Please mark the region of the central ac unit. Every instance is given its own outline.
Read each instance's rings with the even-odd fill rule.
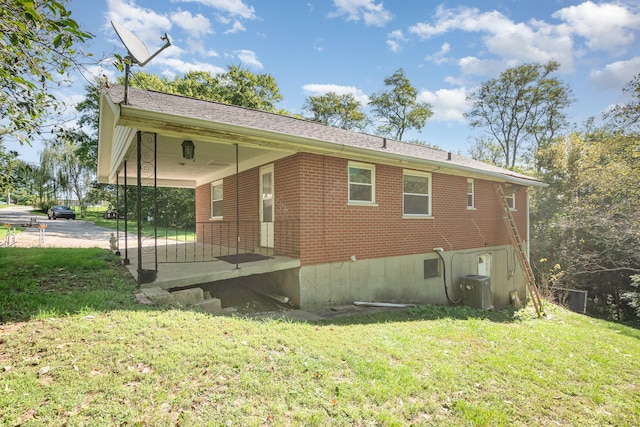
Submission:
[[[491,282],[490,277],[479,275],[468,275],[460,278],[460,283],[463,293],[463,304],[472,308],[485,309],[489,309],[493,307],[492,302]]]

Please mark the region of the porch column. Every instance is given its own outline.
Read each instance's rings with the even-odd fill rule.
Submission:
[[[119,171],[120,173],[119,169],[116,173],[116,207],[115,205],[116,211],[116,248],[115,255],[119,256],[121,255],[120,251],[119,238],[119,203]]]
[[[128,198],[127,163],[127,159],[124,162],[124,208],[125,212],[124,217],[124,223],[125,245],[125,255],[123,261],[123,265],[129,265],[130,261],[128,255]]]
[[[155,133],[137,131],[137,206],[138,270],[138,284],[154,282],[157,276],[158,267],[157,250],[157,229],[156,225],[157,215],[157,188],[156,165],[156,156],[157,146]],[[153,237],[143,237],[142,228],[145,214],[151,213],[154,229]],[[152,195],[151,206],[147,203],[143,203],[142,190],[143,188],[143,182],[148,186],[152,186]],[[153,255],[153,269],[149,268],[144,268],[143,261],[144,263],[143,255]],[[145,205],[146,210],[143,210],[143,204]]]

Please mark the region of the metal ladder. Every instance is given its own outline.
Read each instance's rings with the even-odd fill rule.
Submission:
[[[537,287],[535,283],[535,278],[522,240],[519,233],[501,184],[495,183],[495,190],[501,202],[503,210],[503,217],[508,230],[511,242],[516,251],[523,270],[527,276],[528,287],[538,318],[544,314],[542,301]]]

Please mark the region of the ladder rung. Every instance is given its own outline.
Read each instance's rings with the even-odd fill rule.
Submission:
[[[501,202],[505,214],[503,218],[509,230],[512,243],[518,253],[522,268],[527,276],[529,288],[536,311],[539,317],[541,316],[542,308],[542,303],[535,282],[535,277],[534,275],[521,239],[514,219],[505,196],[502,186],[496,183],[494,186]]]

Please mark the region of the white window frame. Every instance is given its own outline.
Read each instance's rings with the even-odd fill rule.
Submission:
[[[348,204],[353,205],[371,205],[375,206],[375,165],[366,163],[352,162],[350,161],[348,164],[347,176],[348,180]],[[371,200],[351,200],[351,184],[371,186]],[[349,170],[352,168],[362,169],[371,171],[371,183],[352,183],[350,180],[351,175]]]
[[[467,209],[470,210],[475,210],[475,184],[474,179],[467,179]],[[469,191],[469,187],[471,187],[471,191]]]
[[[512,194],[506,194],[505,197],[508,206],[510,211],[516,211],[516,201],[515,192],[510,193]]]
[[[403,217],[408,218],[432,218],[432,199],[433,201],[432,192],[432,175],[431,173],[412,170],[403,170],[403,190],[402,194],[403,210]],[[428,197],[428,213],[424,214],[405,213],[405,205],[404,201],[406,195],[423,196]],[[406,175],[411,176],[425,177],[428,178],[428,194],[416,193],[406,193],[404,190],[404,179]]]
[[[210,192],[210,220],[223,220],[223,215],[218,216],[214,216],[214,202],[222,202],[223,208],[224,210],[224,195],[223,180],[219,180],[211,183]],[[214,199],[214,187],[219,187],[223,190],[222,193],[222,198],[218,199]]]

